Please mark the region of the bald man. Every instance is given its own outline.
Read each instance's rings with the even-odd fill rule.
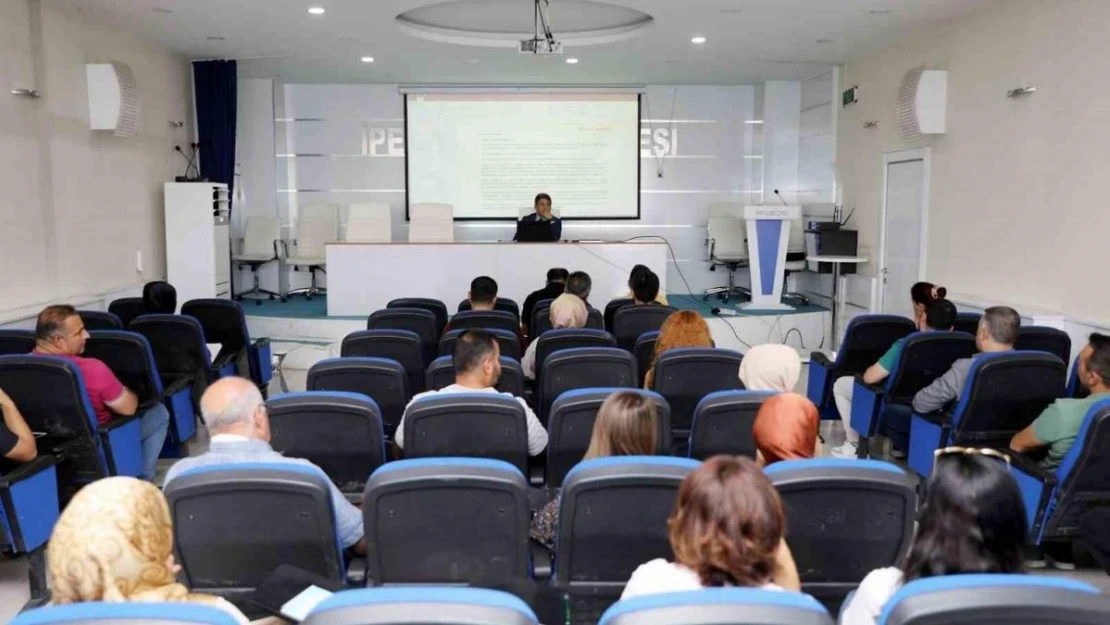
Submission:
[[[252,381],[236,377],[221,378],[208,388],[201,399],[201,411],[211,436],[209,451],[202,455],[183,459],[173,465],[167,473],[166,485],[185,470],[201,466],[262,462],[315,466],[307,460],[285,457],[270,447],[270,425],[263,397]],[[332,503],[335,513],[339,538],[344,547],[351,547],[359,554],[365,553],[361,512],[345,499],[342,493],[329,481]]]

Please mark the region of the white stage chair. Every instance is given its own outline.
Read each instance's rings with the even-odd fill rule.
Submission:
[[[453,205],[438,203],[418,203],[410,206],[409,213],[409,242],[420,243],[447,243],[454,242]]]
[[[710,270],[714,272],[717,266],[725,266],[729,272],[727,286],[715,287],[705,291],[703,299],[707,300],[711,295],[716,295],[727,302],[734,293],[748,298],[752,295],[749,289],[735,285],[735,273],[738,269],[749,265],[746,222],[744,218],[744,204],[731,202],[710,203],[709,210],[708,231]]]
[[[343,239],[347,242],[380,243],[388,243],[392,241],[392,229],[391,208],[388,204],[380,203],[356,203],[349,206],[346,227]]]
[[[302,294],[309,299],[316,294],[326,294],[326,289],[317,287],[316,271],[326,272],[326,243],[338,241],[338,205],[327,203],[317,203],[302,205],[298,212],[296,235],[294,242],[295,252],[286,259],[286,263],[293,266],[296,272],[301,267],[307,267],[311,275],[311,287],[292,290],[286,296]]]
[[[263,295],[272,300],[276,297],[285,300],[280,294],[260,287],[259,271],[261,267],[279,259],[278,246],[281,228],[280,222],[276,217],[262,216],[251,216],[246,219],[242,249],[239,254],[232,256],[239,269],[248,266],[252,272],[253,284],[252,289],[236,294],[235,299],[240,300],[252,295],[256,296]],[[261,297],[255,302],[261,305]]]

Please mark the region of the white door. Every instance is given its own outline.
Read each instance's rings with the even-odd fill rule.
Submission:
[[[883,249],[880,273],[882,284],[882,311],[887,314],[911,316],[912,310],[910,291],[913,284],[918,281],[923,267],[924,219],[928,172],[926,158],[913,158],[906,160],[896,160],[888,157],[886,162],[885,191],[883,219]]]

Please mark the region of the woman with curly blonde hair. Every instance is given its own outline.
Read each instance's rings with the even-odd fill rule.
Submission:
[[[642,565],[632,574],[621,598],[715,587],[747,587],[774,590],[800,591],[800,580],[791,554],[784,540],[785,513],[777,492],[755,462],[744,457],[714,456],[690,473],[681,483],[675,507],[668,521],[669,539],[676,562],[657,559]]]
[[[697,312],[687,310],[673,313],[669,315],[660,329],[659,337],[656,344],[651,363],[645,378],[645,389],[651,389],[653,385],[655,364],[662,353],[670,349],[681,348],[711,348],[715,346],[708,326]]]

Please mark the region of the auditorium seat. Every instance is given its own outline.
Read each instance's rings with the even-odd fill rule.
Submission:
[[[303,624],[308,625],[411,625],[418,623],[425,625],[538,625],[538,620],[532,609],[518,597],[505,592],[480,588],[459,588],[445,587],[423,588],[390,587],[349,590],[333,595],[315,607]]]
[[[807,396],[817,407],[822,419],[840,420],[840,416],[833,400],[832,389],[835,380],[841,377],[860,375],[873,364],[892,346],[895,341],[916,331],[914,324],[909,318],[893,315],[861,315],[852,319],[845,330],[844,338],[834,361],[830,361],[824,352],[812,351],[808,369]]]
[[[1012,436],[1033,422],[1047,406],[1065,394],[1066,367],[1060,359],[1047,353],[1013,351],[978,354],[975,358],[957,404],[951,411],[912,415],[908,463],[922,477],[932,473],[935,450],[954,445],[1007,449]]]
[[[214,594],[236,601],[253,590],[282,565],[292,565],[340,584],[346,583],[345,565],[339,543],[328,478],[320,468],[305,465],[261,462],[198,466],[182,471],[164,486],[172,523],[177,562],[182,568],[181,579],[193,592]]]
[[[0,550],[11,556],[27,556],[30,597],[29,607],[41,604],[49,599],[45,558],[45,549],[60,510],[57,475],[57,457],[41,452],[33,462],[19,464],[5,463],[7,469],[0,477]]]
[[[234,366],[226,366],[220,371],[214,370],[206,343],[206,338],[199,322],[193,317],[181,315],[151,314],[140,316],[134,320],[129,329],[144,336],[150,344],[158,371],[164,386],[171,387],[183,380],[192,387],[194,406],[198,406],[201,396],[210,383],[223,376],[235,375]]]
[[[387,460],[381,413],[375,401],[361,394],[333,391],[315,391],[283,394],[266,402],[270,423],[272,448],[286,456],[305,459],[322,469],[337,487],[353,502],[360,502],[362,490],[369,475]]]
[[[515,332],[502,329],[486,329],[496,340],[500,348],[500,357],[509,358],[517,362],[521,360],[522,352],[519,337]],[[465,329],[454,329],[444,334],[439,343],[438,356],[453,356],[455,343],[462,334],[468,330]]]
[[[574,348],[559,351],[547,358],[538,368],[542,382],[537,388],[538,397],[537,404],[539,418],[546,426],[552,403],[564,392],[575,389],[604,387],[619,388],[635,388],[637,378],[636,363],[629,352],[616,348],[593,347],[589,348]]]
[[[820,600],[835,614],[839,611],[840,604],[871,570],[899,565],[908,552],[913,535],[917,501],[916,480],[895,464],[873,460],[822,458],[818,459],[781,461],[767,466],[765,472],[782,499],[787,519],[786,535],[801,578],[802,591]]]
[[[857,376],[854,383],[850,424],[860,437],[857,453],[861,459],[869,455],[868,438],[881,433],[889,437],[897,449],[908,451],[909,422],[914,395],[948,371],[956,360],[971,357],[976,353],[975,338],[965,333],[931,331],[914,333],[908,337],[890,374],[881,383],[873,385],[864,383],[861,376]]]
[[[494,310],[499,311],[507,312],[513,315],[519,322],[520,316],[520,307],[518,303],[512,299],[501,297],[497,297],[494,304]],[[472,311],[472,305],[468,298],[458,303],[457,312]]]
[[[668,539],[667,520],[672,512],[680,483],[700,463],[684,458],[649,456],[619,456],[582,461],[568,473],[563,483],[556,540],[554,587],[568,596],[570,622],[595,622],[602,612],[618,599],[628,579],[638,566],[656,558],[671,559],[673,555]]]
[[[502,461],[471,458],[425,458],[391,462],[378,469],[369,477],[363,499],[363,512],[367,546],[368,585],[439,584],[502,588],[527,583],[531,578],[529,535],[528,481],[517,468]]]
[[[410,308],[392,307],[377,311],[370,315],[367,322],[367,330],[406,330],[414,332],[420,337],[426,362],[431,362],[435,357],[438,342],[444,325],[439,323],[436,314],[424,307],[414,306]],[[433,303],[438,300],[428,300]],[[446,313],[444,308],[444,318]]]
[[[90,310],[77,310],[78,313],[85,327],[86,331],[111,330],[122,330],[124,327],[119,317],[110,312]]]
[[[500,360],[501,370],[501,376],[496,386],[497,390],[519,397],[525,397],[525,383],[522,369],[518,361],[502,356]],[[426,373],[426,382],[428,390],[438,390],[455,383],[455,372],[452,356],[440,356],[430,365]]]
[[[425,391],[425,373],[426,367],[424,347],[419,336],[414,332],[406,330],[388,330],[379,329],[358,331],[345,336],[341,344],[341,357],[369,357],[389,359],[396,361],[404,368],[408,377],[408,390],[413,394]]]
[[[615,312],[612,333],[616,338],[619,347],[628,351],[632,351],[638,338],[645,333],[659,330],[665,321],[672,313],[677,312],[677,309],[656,304],[648,304],[646,305],[632,305],[624,307]]]
[[[451,393],[424,397],[413,401],[407,411],[404,422],[405,458],[451,457],[486,458],[505,461],[528,475],[528,436],[526,414],[523,406],[514,398],[488,393]]]
[[[448,322],[448,312],[445,304],[441,300],[430,298],[399,298],[388,302],[387,309],[416,309],[425,310],[432,313],[435,319],[434,326],[436,334],[434,341],[438,341],[439,335]],[[410,328],[396,328],[399,329],[412,329]]]
[[[1070,539],[1077,535],[1080,517],[1090,508],[1110,503],[1110,399],[1102,399],[1090,407],[1073,445],[1056,470],[1046,470],[1023,454],[1011,454],[1013,469],[1010,474],[1019,482],[1030,525],[1030,543],[1037,544],[1055,539]]]
[[[672,409],[672,435],[677,440],[688,440],[695,409],[702,398],[713,392],[727,390],[738,390],[743,388],[738,376],[742,355],[732,350],[709,348],[681,348],[668,350],[660,355],[656,362],[653,377],[653,389],[667,399]]]
[[[653,331],[642,334],[637,340],[633,349],[633,353],[636,359],[639,371],[639,386],[643,386],[645,382],[647,373],[652,366],[656,344],[660,335],[660,331]]]
[[[1036,575],[967,574],[933,577],[913,581],[900,588],[887,603],[877,623],[881,625],[1096,625],[1110,622],[1110,598],[1091,585],[1071,579]]]
[[[636,597],[618,602],[604,613],[597,625],[833,625],[834,621],[822,606],[811,597],[798,593],[748,588],[706,588],[708,589]]]
[[[519,326],[518,318],[508,312],[499,310],[487,311],[468,310],[456,313],[449,322],[451,330],[468,329],[499,329],[517,333]]]
[[[32,431],[46,433],[36,441],[40,453],[49,453],[59,458],[58,484],[63,504],[84,484],[109,475],[139,476],[142,467],[139,420],[137,416],[126,417],[118,416],[106,425],[99,425],[87,395],[81,373],[71,361],[59,357],[24,355],[0,356],[0,385],[18,407]]]
[[[10,625],[100,625],[133,623],[137,625],[144,623],[162,625],[238,625],[236,618],[226,610],[209,605],[177,601],[173,602],[83,602],[61,605],[52,605],[24,612],[15,617]]]
[[[108,307],[108,312],[114,314],[119,318],[125,329],[129,328],[131,321],[140,316],[146,313],[144,301],[142,297],[126,297],[116,299],[111,302]]]
[[[239,302],[222,299],[197,299],[186,302],[181,309],[181,314],[195,318],[200,323],[206,343],[220,344],[220,350],[213,362],[214,369],[225,371],[227,364],[234,364],[235,374],[252,380],[265,395],[272,375],[270,338],[252,339],[247,326],[245,313]]]
[[[391,439],[403,415],[405,407],[412,396],[407,389],[407,376],[403,367],[396,361],[379,358],[350,357],[325,359],[314,364],[308,372],[307,391],[342,391],[362,394],[373,400],[380,410],[386,439]]]
[[[614,324],[616,312],[621,309],[627,306],[634,305],[635,300],[631,298],[617,298],[608,302],[603,313],[604,329],[612,333],[614,332]]]
[[[614,337],[606,331],[581,328],[552,329],[538,338],[535,357],[537,380],[537,384],[541,383],[542,364],[552,354],[565,349],[593,347],[617,347]]]
[[[756,416],[764,401],[777,393],[767,391],[728,390],[709,393],[702,398],[694,409],[690,432],[689,457],[700,461],[719,454],[744,456],[756,459],[756,446],[752,429]]]
[[[33,330],[11,329],[0,329],[0,355],[21,355],[30,353],[35,347],[35,335]]]
[[[977,334],[979,323],[982,317],[982,313],[966,312],[958,313],[953,329],[954,331],[967,333],[973,336]]]
[[[562,486],[565,477],[582,459],[589,447],[597,414],[604,401],[613,393],[624,391],[637,393],[653,401],[656,406],[659,425],[658,455],[670,455],[670,408],[665,399],[657,393],[640,389],[614,388],[586,388],[563,392],[552,405],[548,426],[549,440],[547,451],[547,486],[552,487]]]
[[[1065,332],[1056,328],[1036,326],[1021,326],[1018,331],[1018,336],[1013,349],[1025,351],[1040,351],[1049,353],[1056,356],[1066,363],[1071,361],[1071,337]]]
[[[1078,399],[1088,397],[1090,393],[1089,389],[1084,386],[1079,380],[1079,357],[1077,356],[1072,362],[1068,379],[1065,396]],[[2,344],[2,339],[0,339],[0,344]]]
[[[162,457],[181,457],[184,452],[183,444],[195,437],[197,429],[191,384],[187,378],[179,378],[169,386],[164,386],[157,369],[150,344],[144,336],[135,332],[111,331],[92,332],[86,342],[84,356],[98,359],[105,363],[121,382],[138,397],[140,413],[157,403],[164,403],[170,415],[170,425]]]

